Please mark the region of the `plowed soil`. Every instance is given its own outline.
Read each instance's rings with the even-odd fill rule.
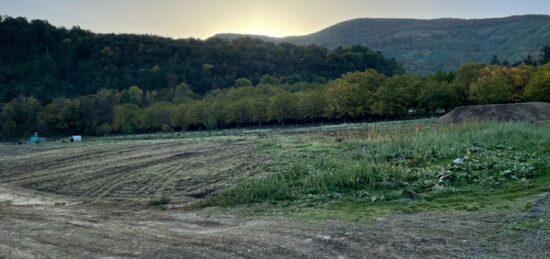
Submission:
[[[15,149],[11,156],[7,155],[0,158],[0,183],[24,187],[30,189],[75,197],[85,200],[103,200],[146,201],[152,198],[162,196],[172,197],[176,203],[184,203],[210,195],[228,186],[235,177],[253,174],[248,161],[254,161],[253,146],[242,141],[204,142],[162,141],[131,141],[105,143],[94,145],[77,145],[36,147],[30,146],[4,146],[4,153],[9,149]]]

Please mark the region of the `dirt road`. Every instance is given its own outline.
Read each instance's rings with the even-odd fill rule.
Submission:
[[[232,184],[232,179],[255,172],[250,157],[254,156],[254,146],[244,141],[191,142],[171,141],[108,143],[85,146],[73,146],[11,151],[0,146],[0,183],[0,258],[367,258],[473,258],[550,258],[550,229],[529,227],[532,223],[546,225],[550,217],[550,194],[542,195],[528,210],[511,213],[469,212],[437,212],[393,215],[363,222],[348,222],[337,220],[322,221],[274,216],[267,217],[247,216],[216,209],[198,210],[187,210],[178,206],[203,197]],[[159,192],[171,196],[176,206],[167,210],[152,208],[143,202]]]

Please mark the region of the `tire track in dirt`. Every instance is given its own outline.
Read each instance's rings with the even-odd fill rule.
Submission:
[[[69,170],[73,168],[68,168],[70,169],[60,171],[45,169],[36,173],[32,173],[23,177],[8,181],[7,183],[25,186],[29,184],[40,185],[44,185],[48,187],[48,182],[57,181],[60,179],[69,179],[79,173]],[[114,170],[113,174],[119,171],[114,169],[121,167],[116,165],[110,167],[104,168],[100,168],[96,170],[86,172],[93,177],[97,172]],[[128,161],[136,161],[146,157],[152,157],[150,156],[135,157],[137,158],[128,159]],[[55,187],[56,183],[50,187]],[[82,168],[88,168],[86,166]]]
[[[115,199],[117,197],[116,192],[113,192],[114,189],[126,183],[132,179],[127,176],[140,174],[140,172],[138,171],[131,172],[125,173],[123,175],[115,177],[116,179],[111,182],[103,187],[102,188],[98,188],[94,190],[94,188],[90,188],[91,193],[82,195],[82,196],[89,197],[101,198],[107,196],[111,196]],[[170,164],[162,168],[165,170],[170,170],[173,168],[177,167],[177,165]],[[139,194],[148,195],[142,191],[138,191],[134,194]]]
[[[203,194],[231,185],[235,175],[245,172],[243,164],[247,164],[247,158],[254,150],[252,145],[241,140],[231,141],[197,141],[185,142],[180,140],[162,141],[110,143],[90,144],[68,148],[53,148],[49,151],[24,153],[19,152],[9,159],[0,161],[0,183],[8,184],[48,192],[95,200],[147,200],[153,195],[169,194],[173,200],[188,202],[190,197],[197,198]]]
[[[159,191],[161,186],[167,181],[171,179],[174,175],[178,174],[183,167],[185,165],[181,164],[174,164],[168,168],[166,168],[168,169],[161,174],[163,175],[158,175],[154,178],[161,178],[159,179],[155,179],[151,180],[153,183],[145,185],[137,192],[145,195],[158,194]],[[185,163],[186,166],[189,163]]]
[[[54,189],[60,185],[65,186],[78,185],[84,183],[90,182],[99,181],[98,186],[109,181],[109,178],[121,173],[127,172],[127,174],[131,174],[137,170],[164,163],[166,159],[150,159],[144,162],[143,161],[136,163],[119,166],[114,166],[110,168],[98,170],[93,173],[88,173],[85,177],[81,178],[71,181],[66,181],[52,185],[47,185],[47,190]],[[43,187],[39,189],[43,189]]]
[[[98,171],[109,170],[116,170],[119,166],[117,165],[122,163],[129,164],[129,162],[139,161],[143,161],[146,159],[145,161],[152,161],[160,159],[155,155],[166,155],[161,151],[154,151],[153,153],[145,154],[139,154],[127,157],[115,157],[115,159],[100,159],[99,162],[89,161],[93,167],[97,167],[100,169],[90,172],[94,173]],[[86,169],[91,166],[87,162],[83,162],[83,166],[77,167],[62,168],[61,172],[73,169]],[[46,168],[46,171],[41,174],[46,175],[53,175],[54,177],[60,172],[56,170],[50,170]],[[115,166],[109,166],[105,168],[101,166],[106,164],[115,164]],[[28,178],[32,179],[38,176],[32,173]],[[63,176],[68,176],[72,175],[72,172],[68,172],[70,173]]]
[[[40,160],[36,161],[37,157],[32,156],[29,158],[19,158],[15,159],[15,166],[9,167],[5,167],[5,164],[10,164],[10,160],[0,164],[1,165],[0,176],[4,177],[10,175],[2,174],[2,172],[9,172],[15,169],[22,171],[31,171],[37,168],[47,168],[50,170],[58,169],[57,165],[62,166],[68,164],[77,164],[83,161],[96,159],[101,160],[101,158],[107,157],[111,155],[115,155],[119,156],[126,153],[130,153],[143,150],[149,147],[161,148],[166,145],[169,146],[177,145],[178,143],[162,143],[157,145],[153,144],[141,144],[128,146],[128,144],[123,144],[121,149],[109,150],[109,147],[92,147],[80,151],[76,151],[78,155],[64,155],[68,152],[55,152],[55,149],[48,157],[41,154],[34,154],[40,157]],[[74,147],[66,151],[73,152],[74,151]]]
[[[219,156],[211,157],[207,157],[204,161],[193,163],[194,167],[187,168],[187,172],[180,173],[189,177],[187,181],[182,181],[186,183],[184,185],[180,179],[173,179],[172,183],[179,196],[185,196],[193,198],[203,198],[221,187],[215,183],[232,181],[234,174],[226,174],[230,172],[240,173],[244,176],[244,172],[238,172],[234,169],[241,168],[242,160],[249,154],[243,150],[231,150],[231,152],[224,153],[220,153]],[[198,170],[204,170],[212,173],[198,175],[192,172]]]
[[[241,163],[241,164],[232,165],[231,167],[218,172],[217,173],[216,177],[210,177],[198,176],[192,179],[191,184],[183,185],[179,184],[179,188],[176,185],[176,189],[179,189],[182,195],[193,198],[203,198],[214,192],[218,191],[222,187],[224,182],[228,179],[232,179],[236,175],[239,173],[243,174],[247,171],[240,171],[238,170],[247,166]],[[231,173],[233,174],[226,174]]]
[[[35,158],[27,159],[31,161],[24,160],[18,161],[20,163],[10,169],[13,171],[16,170],[11,174],[3,174],[2,179],[9,178],[12,174],[23,173],[31,171],[40,171],[46,169],[50,172],[60,169],[66,168],[74,165],[76,170],[82,162],[92,160],[95,158],[102,158],[104,156],[94,155],[94,150],[90,150],[86,153],[83,153],[77,156],[73,156],[73,158],[78,158],[79,163],[73,163],[73,159],[68,159],[64,156],[58,157],[63,154],[57,154],[57,157],[40,157],[40,159],[45,160],[50,160],[47,162],[37,162]],[[9,172],[10,168],[3,168],[3,172]],[[139,150],[134,148],[128,150],[129,152]],[[99,153],[103,153],[101,150]],[[47,166],[49,165],[55,165],[53,166]]]
[[[143,171],[147,171],[152,166],[139,166],[138,170],[124,170],[127,171],[120,174],[115,174],[106,178],[100,182],[92,186],[84,193],[79,196],[84,197],[91,197],[100,198],[108,195],[110,191],[119,186],[127,182],[132,179],[130,176],[132,175],[137,176]],[[167,164],[160,168],[164,170],[174,166],[171,164]],[[106,184],[102,183],[106,181]]]
[[[63,167],[53,168],[55,169],[47,168],[38,170],[33,173],[27,173],[23,176],[13,179],[9,177],[3,177],[1,181],[8,183],[18,184],[22,184],[25,182],[30,180],[35,182],[41,180],[48,181],[46,180],[52,177],[56,179],[59,178],[73,175],[77,171],[81,171],[90,167],[90,164],[80,164],[74,165],[70,164],[69,166]],[[152,157],[152,155],[145,155],[141,156],[125,158],[126,161],[138,160]],[[94,162],[93,166],[99,167],[103,164],[113,163],[114,162],[109,160],[102,162]],[[114,161],[115,163],[123,159],[122,158],[117,161]]]

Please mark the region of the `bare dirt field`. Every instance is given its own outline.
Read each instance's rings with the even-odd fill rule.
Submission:
[[[83,145],[48,145],[43,147],[21,146],[4,146],[1,151],[4,155],[0,160],[0,183],[41,191],[65,195],[83,200],[103,200],[145,201],[155,196],[169,196],[174,198],[176,203],[184,203],[213,193],[221,189],[235,177],[252,173],[247,162],[254,154],[252,145],[242,141],[193,142],[175,141],[122,141]]]
[[[111,141],[61,145],[28,146],[0,145],[0,258],[366,258],[380,257],[385,258],[515,258],[519,257],[550,258],[550,229],[530,228],[529,224],[546,224],[550,219],[550,194],[541,195],[525,210],[510,213],[498,212],[471,213],[467,212],[428,212],[390,215],[359,222],[350,222],[342,220],[313,220],[280,216],[256,216],[233,210],[213,208],[199,210],[186,208],[187,204],[207,197],[230,186],[240,177],[255,174],[258,162],[266,158],[256,152],[255,142],[247,139],[194,141],[168,140]],[[164,210],[148,205],[149,199],[161,195],[170,196],[172,204]]]

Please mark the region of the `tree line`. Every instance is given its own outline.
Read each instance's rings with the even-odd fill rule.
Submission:
[[[324,83],[301,82],[290,84],[272,76],[263,76],[257,84],[246,78],[238,78],[230,88],[213,90],[204,95],[197,94],[184,82],[173,87],[154,90],[145,90],[138,86],[132,86],[126,89],[102,89],[93,94],[72,98],[58,98],[44,105],[36,97],[18,97],[2,105],[0,115],[0,133],[4,138],[17,137],[37,131],[47,135],[78,134],[96,135],[115,134],[127,134],[145,132],[166,132],[190,129],[211,129],[280,123],[289,121],[302,122],[337,119],[367,119],[373,116],[389,118],[403,116],[411,113],[428,114],[449,110],[460,105],[541,101],[550,102],[550,63],[538,66],[523,64],[513,67],[501,65],[467,64],[455,72],[440,72],[429,76],[407,75],[388,76],[371,69],[360,72],[346,73],[334,80]]]

